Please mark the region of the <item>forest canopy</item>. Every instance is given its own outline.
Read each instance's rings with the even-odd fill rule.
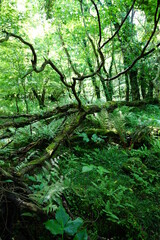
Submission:
[[[160,0],[155,0],[33,0],[0,0],[0,141],[0,223],[0,240],[15,239],[111,239],[158,239],[160,226],[159,211],[159,193],[160,188],[158,175],[160,167],[159,161],[160,155],[160,111],[159,107],[160,95]],[[31,225],[31,218],[35,224]]]

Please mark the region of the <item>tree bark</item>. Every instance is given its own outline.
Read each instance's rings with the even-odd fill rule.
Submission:
[[[43,109],[45,106],[45,102],[44,104],[45,100],[45,89],[44,87],[42,93],[41,97],[33,87],[32,89],[33,93],[36,98],[38,101],[40,109]]]
[[[131,71],[130,69],[129,75],[130,79],[131,91],[132,97],[132,101],[137,101],[137,100],[139,101],[140,99],[139,86],[138,87],[137,74],[138,73],[137,69],[132,69]]]

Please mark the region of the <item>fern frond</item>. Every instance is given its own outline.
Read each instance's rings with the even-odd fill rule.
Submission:
[[[45,162],[45,164],[42,168],[40,173],[35,175],[34,179],[36,179],[36,183],[35,181],[31,188],[33,193],[31,195],[30,193],[30,198],[39,204],[43,206],[44,210],[48,212],[50,212],[56,209],[56,207],[59,203],[63,192],[66,188],[67,187],[65,184],[64,177],[60,175],[60,171],[57,158],[55,158],[50,160],[50,162]]]

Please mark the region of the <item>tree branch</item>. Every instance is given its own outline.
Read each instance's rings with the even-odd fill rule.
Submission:
[[[99,63],[98,54],[96,50],[95,44],[94,44],[93,40],[88,32],[86,23],[84,15],[84,12],[82,4],[82,0],[80,0],[80,6],[83,19],[83,26],[84,24],[86,34],[91,44],[92,48],[97,60],[97,64],[99,67]]]
[[[65,77],[62,73],[55,65],[50,59],[48,60],[44,58],[44,61],[39,69],[37,67],[37,57],[36,52],[33,46],[33,45],[26,41],[21,37],[17,35],[12,33],[8,33],[7,31],[4,31],[2,32],[6,34],[6,36],[5,38],[0,40],[0,43],[6,41],[8,41],[9,37],[13,37],[21,41],[21,42],[29,47],[31,51],[33,56],[33,60],[31,60],[32,66],[33,69],[29,70],[22,78],[23,80],[27,75],[31,74],[34,70],[37,73],[39,73],[41,72],[45,69],[46,65],[50,65],[56,72],[59,75],[62,82],[66,87],[70,87],[71,89],[71,85],[68,84],[64,81]]]
[[[148,55],[154,51],[156,49],[154,48],[153,48],[147,52],[145,54],[145,51],[149,45],[149,44],[151,41],[156,31],[157,27],[160,17],[160,12],[159,15],[158,13],[158,9],[160,4],[160,1],[158,0],[157,1],[157,5],[154,17],[154,27],[150,36],[147,42],[143,48],[140,55],[135,59],[129,67],[124,70],[113,77],[105,79],[105,81],[110,81],[115,79],[119,77],[127,72],[136,64],[138,60]],[[157,48],[158,46],[159,48],[160,44],[157,44]],[[157,13],[158,15],[158,16],[157,17]]]
[[[102,38],[101,28],[101,24],[99,12],[98,8],[94,1],[95,0],[91,0],[91,1],[95,8],[97,15],[98,22],[99,34],[98,48],[100,49],[101,42]]]
[[[9,37],[13,37],[19,40],[24,44],[28,46],[30,48],[33,55],[33,60],[31,60],[32,64],[32,69],[27,72],[22,78],[23,79],[28,75],[32,73],[33,71],[37,73],[39,73],[43,71],[45,69],[46,65],[50,65],[52,68],[60,77],[61,82],[66,86],[66,87],[71,89],[74,96],[78,102],[79,107],[81,106],[81,102],[77,94],[75,89],[76,83],[76,79],[73,78],[73,82],[72,84],[68,84],[65,80],[65,76],[63,74],[50,59],[48,60],[44,58],[44,61],[39,69],[37,67],[37,56],[34,48],[33,45],[26,41],[21,37],[15,34],[9,33],[7,31],[3,31],[6,35],[6,37],[5,38],[0,40],[0,43],[6,41],[8,41]],[[81,78],[80,73],[79,75],[77,71],[77,75]],[[16,124],[15,127],[17,126]]]
[[[119,32],[125,22],[131,11],[134,6],[134,5],[136,1],[137,0],[134,0],[131,7],[130,8],[124,19],[122,21],[115,33],[106,41],[100,46],[100,50],[101,49],[115,37]]]
[[[79,72],[77,71],[72,62],[71,57],[69,53],[67,48],[66,47],[63,37],[60,31],[60,29],[58,29],[59,37],[61,41],[62,45],[68,59],[68,61],[72,69],[76,76],[77,75],[79,78],[81,76]]]
[[[29,162],[22,168],[18,174],[21,176],[22,175],[27,172],[32,170],[33,169],[38,165],[44,164],[43,163],[43,162],[52,157],[59,147],[73,132],[83,121],[86,115],[86,112],[84,111],[78,111],[78,113],[73,115],[73,116],[70,121],[66,121],[64,125],[62,130],[59,133],[54,139],[52,143],[50,143],[45,152],[43,156],[39,158],[36,158],[36,159]]]
[[[9,34],[6,32],[5,31],[6,35],[5,38],[1,39],[0,38],[0,43],[2,43],[6,41],[8,41],[9,37]]]
[[[22,43],[28,46],[29,46],[30,49],[33,55],[33,60],[31,60],[33,68],[33,70],[35,66],[36,68],[37,62],[37,56],[34,48],[33,45],[26,41],[21,37],[17,35],[12,33],[8,33],[7,31],[1,31],[7,35],[5,36],[8,36],[6,40],[4,41],[6,41],[10,38],[8,37],[13,37],[20,40]]]
[[[85,79],[92,77],[99,73],[101,69],[104,65],[105,61],[103,54],[101,51],[100,46],[102,36],[101,35],[101,25],[99,12],[97,6],[93,0],[91,0],[91,1],[95,8],[97,14],[99,29],[99,35],[98,48],[98,52],[100,56],[101,60],[101,63],[99,63],[96,71],[90,74],[81,76],[79,77],[73,77],[73,80],[77,80],[82,81]],[[93,41],[89,35],[87,29],[86,32],[86,33],[90,42],[91,42],[92,47],[96,56],[97,56],[93,42]],[[82,5],[83,0],[80,0],[82,14],[84,19],[84,17],[84,15]],[[86,29],[86,25],[85,20],[83,20],[83,22]]]

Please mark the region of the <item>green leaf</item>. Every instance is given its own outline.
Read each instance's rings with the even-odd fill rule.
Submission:
[[[53,235],[56,235],[61,234],[62,235],[64,231],[63,227],[55,220],[48,220],[48,221],[43,224],[45,224],[45,228],[50,231]]]
[[[24,212],[26,213],[22,213],[21,216],[30,217],[34,217],[34,214],[29,212]]]
[[[87,240],[88,239],[88,235],[86,229],[83,230],[76,234],[76,235],[73,240]]]
[[[80,228],[83,224],[83,220],[80,218],[78,218],[73,221],[70,220],[67,224],[64,230],[67,234],[72,236],[77,232],[78,228]]]
[[[14,181],[10,179],[6,180],[5,180],[2,182],[8,183],[12,183]]]
[[[82,137],[83,137],[83,141],[85,142],[89,142],[90,141],[86,133],[80,133],[79,136]]]
[[[36,182],[36,178],[32,176],[28,176],[28,179],[34,182]]]
[[[97,171],[100,175],[102,175],[106,173],[110,173],[111,172],[107,170],[101,166],[98,166]]]
[[[88,172],[93,170],[95,166],[93,165],[87,165],[86,167],[85,165],[82,169],[82,173]]]
[[[61,206],[57,209],[56,214],[56,216],[55,217],[59,224],[64,227],[69,220],[70,218],[68,214],[66,213],[65,209]]]
[[[4,161],[0,160],[0,166],[2,166],[6,163]]]

